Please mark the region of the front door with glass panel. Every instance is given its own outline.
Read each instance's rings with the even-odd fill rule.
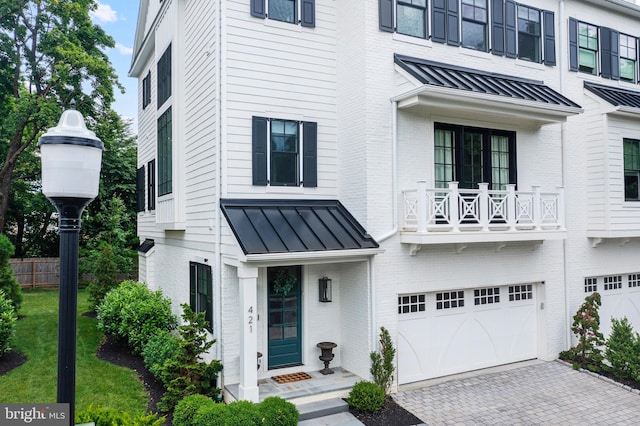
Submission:
[[[301,347],[301,266],[288,266],[286,267],[275,267],[267,269],[268,292],[268,365],[269,369],[300,365],[302,360]]]

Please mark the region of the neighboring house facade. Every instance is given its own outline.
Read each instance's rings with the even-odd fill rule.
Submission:
[[[238,385],[237,399],[259,400],[258,380],[278,374],[322,369],[317,342],[336,342],[333,364],[368,379],[370,352],[376,349],[380,325],[390,330],[397,348],[397,383],[401,384],[533,358],[551,360],[571,344],[570,319],[586,295],[597,289],[603,296],[602,324],[607,331],[612,317],[627,317],[640,328],[640,267],[634,259],[640,245],[640,91],[638,72],[638,6],[621,0],[381,0],[377,1],[269,0],[206,1],[187,0],[141,0],[131,73],[139,79],[138,230],[140,238],[140,279],[172,298],[176,313],[183,302],[206,314],[217,342],[211,356],[223,360],[222,386]]]

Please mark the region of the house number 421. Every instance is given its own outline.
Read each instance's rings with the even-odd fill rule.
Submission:
[[[249,315],[247,317],[248,321],[249,331],[251,334],[253,331],[253,320],[254,322],[253,315],[253,306],[250,306],[248,310]]]

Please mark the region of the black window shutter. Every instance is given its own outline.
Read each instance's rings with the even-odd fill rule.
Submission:
[[[190,307],[195,313],[197,308],[196,306],[197,294],[197,264],[191,261],[189,265],[190,267]]]
[[[268,144],[267,125],[268,119],[263,117],[255,117],[254,115],[252,122],[252,167],[253,185],[263,186],[267,186],[267,152]]]
[[[432,33],[431,37],[434,42],[442,43],[446,43],[446,0],[433,0],[432,7]]]
[[[573,18],[569,18],[569,71],[578,71],[579,67],[578,62],[578,21]]]
[[[556,66],[555,34],[554,12],[545,10],[543,11],[544,27],[544,64]]]
[[[602,27],[600,30],[602,51],[601,52],[601,77],[618,80],[620,76],[619,63],[619,33],[613,29]]]
[[[315,27],[315,0],[302,0],[301,26],[306,27]]]
[[[492,53],[495,55],[504,55],[504,49],[505,36],[504,25],[504,7],[503,0],[492,0]]]
[[[317,123],[313,122],[303,122],[303,187],[317,187]]]
[[[459,33],[459,7],[458,0],[447,0],[447,21],[446,25],[447,35],[447,44],[457,46],[460,44]]]
[[[266,17],[265,8],[265,0],[251,0],[251,6],[250,4],[251,10],[250,12],[252,16],[260,18],[264,18]]]
[[[506,56],[510,58],[516,58],[517,56],[516,44],[517,36],[516,7],[514,0],[506,0],[505,5],[505,37],[506,35],[505,52]]]
[[[141,212],[145,210],[145,171],[144,166],[137,169],[136,174],[136,211]]]
[[[394,2],[393,0],[379,0],[379,30],[389,32],[394,32],[393,18]]]

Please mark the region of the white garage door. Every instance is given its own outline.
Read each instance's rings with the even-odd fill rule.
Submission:
[[[621,319],[626,316],[633,327],[634,331],[640,331],[640,273],[635,274],[626,274],[587,278],[585,281],[585,292],[590,294],[594,291],[599,291],[602,299],[602,305],[599,312],[601,321],[600,331],[608,338],[611,330],[611,318]]]
[[[537,328],[535,294],[536,284],[517,285],[402,295],[398,296],[398,372],[400,384],[535,358],[537,354]]]

